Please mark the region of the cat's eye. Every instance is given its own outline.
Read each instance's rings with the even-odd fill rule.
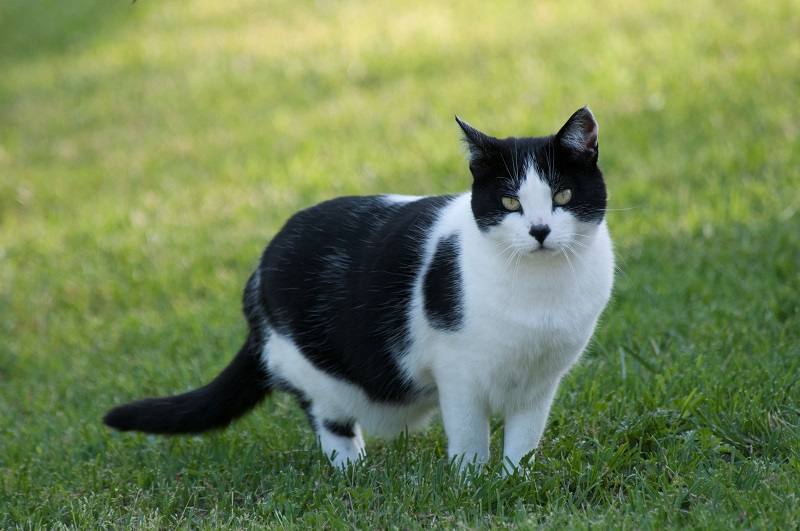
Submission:
[[[553,199],[554,204],[558,206],[562,206],[566,204],[570,201],[572,197],[572,193],[571,189],[563,189],[554,194]]]
[[[519,200],[515,198],[507,196],[503,196],[501,200],[504,207],[505,208],[510,211],[517,211],[521,209],[521,205]]]

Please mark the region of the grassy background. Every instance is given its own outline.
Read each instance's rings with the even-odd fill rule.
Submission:
[[[673,3],[606,0],[431,3],[419,0],[213,1],[1,0],[0,19],[0,527],[43,528],[303,527],[408,528],[429,526],[795,528],[800,524],[800,212],[800,110],[800,13],[794,0]],[[236,351],[246,329],[239,311],[240,292],[265,243],[295,210],[340,194],[457,192],[470,186],[452,114],[456,113],[491,135],[550,134],[583,104],[589,104],[600,122],[601,161],[611,194],[609,219],[621,263],[615,296],[585,361],[564,381],[536,461],[525,478],[498,479],[496,460],[468,483],[458,482],[446,460],[442,425],[397,441],[368,441],[369,457],[357,468],[341,475],[320,459],[304,419],[289,397],[277,396],[227,431],[201,437],[172,439],[111,433],[98,420],[107,407],[128,399],[191,389],[217,373]],[[503,430],[496,429],[491,444],[498,450]]]

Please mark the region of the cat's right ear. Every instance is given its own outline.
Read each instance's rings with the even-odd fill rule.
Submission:
[[[468,149],[470,165],[478,164],[483,161],[492,157],[497,150],[496,139],[479,131],[462,120],[456,114],[455,119],[463,132],[465,143]]]
[[[597,163],[598,153],[598,126],[593,115],[588,107],[583,107],[574,113],[557,134],[556,138],[561,146],[576,159],[587,160],[593,163]]]

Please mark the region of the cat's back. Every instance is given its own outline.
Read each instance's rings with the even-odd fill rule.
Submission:
[[[293,343],[314,366],[331,375],[359,383],[371,398],[381,401],[404,401],[413,392],[396,361],[407,349],[411,341],[407,324],[407,311],[412,300],[415,282],[424,266],[425,252],[437,220],[455,197],[449,196],[404,197],[400,196],[372,196],[368,197],[344,197],[325,202],[295,214],[266,248],[260,268],[261,298],[270,326]]]
[[[381,195],[377,196],[354,196],[335,198],[305,209],[292,216],[266,249],[263,266],[283,269],[280,264],[289,261],[298,269],[316,263],[327,263],[340,261],[345,256],[354,261],[353,265],[366,266],[371,260],[388,264],[402,262],[418,252],[432,225],[443,209],[452,200],[453,196],[424,196]]]

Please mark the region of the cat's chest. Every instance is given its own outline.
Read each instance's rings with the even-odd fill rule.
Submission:
[[[508,283],[473,285],[472,289],[465,290],[465,325],[462,331],[462,339],[480,351],[493,353],[488,363],[496,362],[501,365],[518,367],[528,364],[540,366],[560,365],[562,358],[571,358],[584,345],[594,326],[597,310],[586,306],[578,289],[573,285],[561,286],[546,284],[533,284],[518,278],[519,282]],[[571,363],[572,359],[565,359],[563,363]]]
[[[576,267],[554,260],[517,264],[514,270],[493,270],[476,262],[477,267],[463,266],[464,284],[463,296],[465,317],[460,339],[463,348],[474,351],[472,370],[485,374],[487,378],[512,386],[517,383],[524,387],[540,376],[560,374],[573,364],[590,338],[599,315],[606,304],[610,293],[610,272],[605,262],[598,259],[595,263],[589,262]]]
[[[438,352],[458,352],[456,358],[445,363],[455,363],[477,374],[504,374],[499,378],[505,382],[514,379],[515,374],[559,372],[572,363],[582,349],[592,332],[597,316],[605,303],[601,294],[593,295],[587,292],[587,287],[572,275],[549,270],[516,271],[507,275],[492,275],[488,269],[464,267],[460,304],[463,314],[461,325],[457,330],[431,330],[428,324],[422,325],[418,337],[419,354],[423,359]],[[431,359],[422,361],[421,365],[436,361]],[[424,319],[420,313],[417,323]]]
[[[601,306],[596,303],[592,309],[580,304],[582,296],[577,286],[546,286],[498,285],[490,292],[485,289],[473,289],[472,293],[466,293],[465,325],[459,334],[455,334],[449,339],[458,346],[450,351],[459,354],[446,362],[452,366],[458,365],[464,385],[486,400],[487,405],[494,411],[513,410],[532,396],[545,392],[575,363],[591,336]]]
[[[467,265],[463,267],[463,302],[467,326],[480,327],[489,323],[506,331],[511,338],[554,336],[567,335],[583,325],[590,325],[607,302],[609,290],[598,283],[596,277],[553,260],[542,264],[521,264],[511,271],[484,269]]]

